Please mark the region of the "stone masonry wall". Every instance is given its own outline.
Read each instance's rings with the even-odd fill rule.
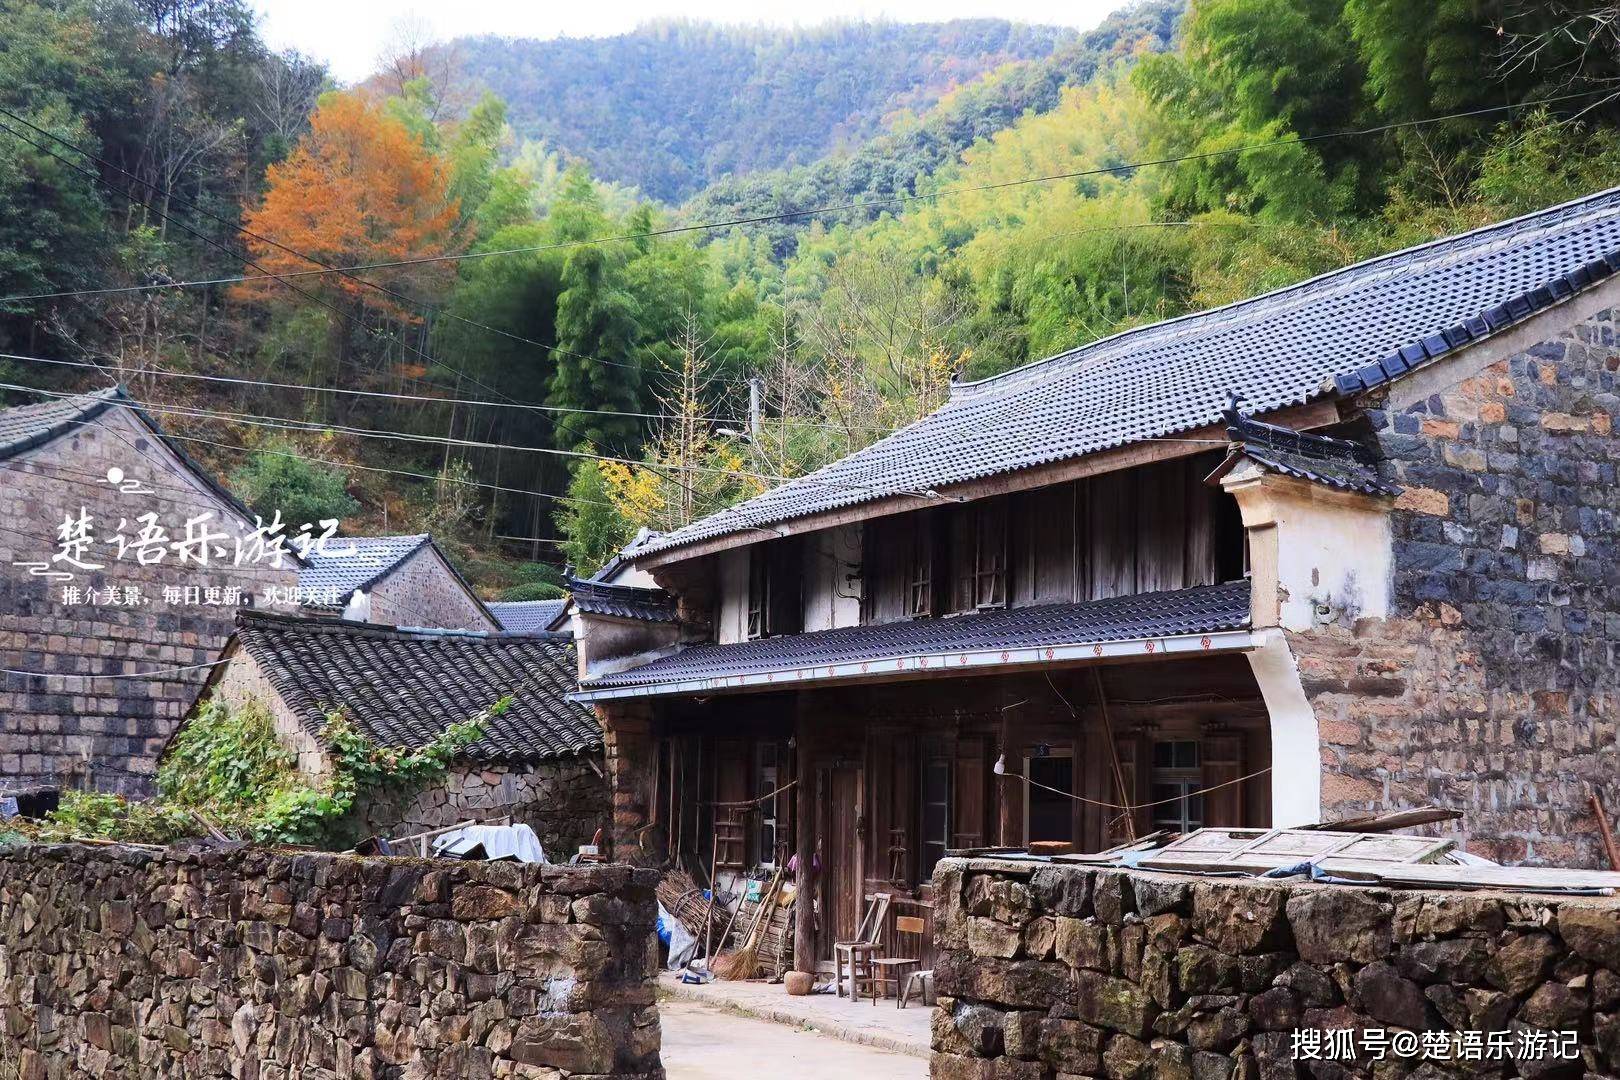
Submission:
[[[69,1076],[282,1079],[304,1078],[661,1077],[659,1020],[655,1000],[654,875],[626,867],[583,868],[360,857],[254,849],[204,854],[124,848],[60,845],[15,847],[0,853],[0,1078],[30,1080]]]
[[[1349,886],[1223,880],[988,859],[946,859],[935,872],[938,1004],[933,1015],[932,1080],[1050,1080],[1073,1076],[1106,1076],[1114,1080],[1270,1080],[1472,1076],[1599,1077],[1620,1075],[1620,899],[1387,890]],[[1318,1058],[1295,1060],[1294,1032],[1357,1031],[1349,1055],[1318,1047]],[[1377,1055],[1368,1032],[1382,1032],[1388,1047],[1417,1044],[1415,1056]],[[1571,1032],[1572,1041],[1558,1036],[1537,1056],[1538,1032]],[[1480,1031],[1481,1060],[1462,1060],[1472,1036]],[[1495,1051],[1489,1032],[1508,1032]]]
[[[450,567],[431,545],[424,545],[380,581],[370,592],[372,622],[402,626],[478,630],[496,630],[500,629],[466,590]]]
[[[527,824],[535,830],[550,859],[565,861],[609,822],[608,782],[584,758],[574,757],[521,766],[453,766],[444,783],[433,785],[414,795],[406,805],[386,801],[366,808],[367,829],[384,836],[396,837],[443,827],[469,820],[484,821],[511,815],[515,823]]]
[[[42,783],[146,794],[159,750],[209,672],[201,668],[152,679],[89,679],[84,674],[124,673],[207,664],[230,635],[239,601],[231,601],[231,588],[263,607],[268,589],[293,589],[298,581],[295,563],[195,566],[179,566],[172,551],[162,561],[142,566],[133,550],[118,560],[112,538],[119,531],[132,538],[141,528],[138,516],[154,512],[171,539],[184,538],[186,519],[210,511],[209,529],[234,536],[250,532],[224,500],[178,463],[178,459],[140,423],[115,407],[68,434],[5,461],[0,483],[0,666],[18,671],[52,673],[42,677],[0,674],[0,790]],[[96,542],[85,562],[103,564],[98,571],[74,571],[75,581],[48,581],[15,563],[47,561],[57,550],[57,528],[84,509]],[[153,493],[127,493],[104,481],[113,466]],[[120,603],[64,603],[63,589],[104,597],[116,589]],[[195,597],[165,598],[165,586],[196,587]],[[140,604],[124,603],[124,587],[140,590]]]
[[[1620,560],[1615,530],[1620,504],[1617,374],[1620,351],[1610,310],[1401,412],[1374,409],[1371,416],[1390,477],[1405,488],[1392,512],[1394,571],[1392,619],[1290,635],[1304,686],[1316,711],[1323,747],[1323,812],[1328,817],[1371,809],[1438,803],[1464,812],[1456,826],[1470,851],[1505,862],[1606,868],[1585,790],[1590,782],[1613,814],[1620,814]]]

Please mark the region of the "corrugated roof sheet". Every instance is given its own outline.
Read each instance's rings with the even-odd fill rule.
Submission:
[[[577,687],[577,661],[571,636],[404,629],[372,624],[244,611],[238,613],[236,641],[255,662],[308,732],[319,735],[329,709],[342,708],[363,733],[382,746],[420,746],[452,723],[468,720],[506,695],[515,696],[510,709],[488,721],[485,735],[463,751],[470,760],[534,760],[601,749],[601,730],[592,710],[567,698]]]
[[[1239,393],[1260,414],[1337,392],[1353,393],[1498,331],[1620,270],[1620,189],[1612,189],[1528,216],[1371,260],[1257,298],[1118,334],[994,378],[957,386],[949,403],[925,418],[848,457],[733,507],[648,541],[633,552],[639,556],[891,495],[922,492],[1219,423],[1228,391]]]
[[[565,599],[527,601],[491,602],[486,605],[504,630],[519,632],[545,632],[569,602]]]
[[[934,654],[1125,641],[1238,629],[1248,626],[1251,588],[1246,580],[1225,584],[1067,604],[1045,605],[950,617],[856,626],[727,644],[697,645],[631,669],[581,681],[582,689],[649,685],[831,665],[867,663]]]

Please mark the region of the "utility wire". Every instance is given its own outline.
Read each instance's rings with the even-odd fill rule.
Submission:
[[[175,205],[207,218],[245,236],[269,245],[330,272],[338,273],[349,279],[423,311],[430,317],[444,317],[522,343],[576,358],[623,368],[639,369],[637,365],[609,360],[543,343],[439,308],[324,261],[213,213],[166,188],[157,185],[1,106],[0,114],[49,139],[131,179],[165,200],[165,206]]]
[[[528,410],[562,414],[578,414],[646,419],[666,419],[665,414],[594,409],[585,409],[451,397],[364,390],[161,370],[153,368],[113,368],[121,375],[189,379],[216,383],[339,394],[404,401]],[[0,352],[0,359],[91,369],[108,374],[106,366],[92,362],[66,360]],[[747,421],[723,417],[703,416],[698,418],[711,423],[743,426]]]
[[[140,203],[143,207],[199,240],[234,258],[240,258],[247,265],[260,272],[256,279],[275,279],[293,291],[337,315],[341,319],[369,334],[378,335],[352,315],[315,294],[293,285],[282,276],[267,271],[263,266],[175,217],[146,203]],[[131,203],[139,202],[130,191],[114,185],[99,173],[43,145],[0,121],[0,130],[54,159],[102,184]],[[507,395],[448,363],[438,359],[400,338],[399,345],[431,364],[439,364],[484,389],[503,397]]]
[[[1142,161],[945,189],[934,192],[880,196],[817,207],[552,243],[434,256],[425,256],[304,271],[291,271],[284,275],[262,274],[95,290],[76,290],[0,297],[0,303],[94,294],[236,283],[268,277],[281,280],[304,277],[480,259],[633,241],[780,221],[869,207],[928,201],[946,197],[1104,175],[1126,173],[1145,168],[1221,158],[1289,145],[1306,145],[1333,139],[1359,137],[1557,103],[1607,91],[1589,90],[1497,106],[1484,107],[1423,118],[1304,136],[1295,135],[1222,149],[1149,159]]]
[[[206,420],[211,419],[248,426],[317,434],[329,431],[365,438],[374,438],[430,445],[489,450],[505,450],[621,464],[629,467],[657,469],[658,465],[622,456],[548,447],[536,447],[337,425],[288,420],[281,417],[174,406],[131,398],[128,404],[158,412]],[[742,470],[687,465],[681,469],[779,483],[792,481],[833,489],[869,492],[877,489],[870,485],[850,484],[811,479],[814,474],[798,477],[778,476]],[[0,389],[30,392],[58,399],[79,398],[84,394],[50,390],[0,381]],[[928,491],[898,492],[931,499],[944,497]]]

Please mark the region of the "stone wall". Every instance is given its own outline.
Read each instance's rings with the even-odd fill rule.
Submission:
[[[511,815],[515,823],[528,824],[536,833],[550,858],[565,861],[609,822],[609,799],[607,781],[592,765],[592,759],[573,757],[525,765],[453,766],[443,783],[436,783],[414,795],[407,803],[381,802],[365,808],[367,830],[390,838],[430,830],[469,820],[485,821]]]
[[[1437,803],[1464,812],[1457,827],[1469,850],[1503,862],[1606,867],[1585,787],[1595,785],[1612,814],[1620,811],[1620,574],[1615,529],[1619,504],[1616,373],[1620,365],[1613,312],[1604,312],[1432,396],[1405,407],[1374,409],[1370,416],[1391,477],[1405,488],[1392,513],[1394,569],[1391,620],[1290,635],[1304,686],[1317,715],[1323,747],[1322,811],[1329,817],[1376,808]]]
[[[245,601],[264,608],[268,589],[291,590],[298,583],[295,563],[197,566],[179,566],[172,551],[160,562],[142,566],[133,550],[119,560],[112,539],[120,531],[133,538],[141,515],[154,512],[171,539],[184,538],[186,519],[211,511],[210,530],[234,536],[252,532],[225,500],[192,473],[152,432],[122,409],[110,408],[66,435],[6,460],[0,501],[0,666],[17,671],[50,673],[42,677],[0,674],[0,787],[12,789],[38,783],[147,794],[158,753],[209,672],[203,667],[150,679],[90,679],[83,676],[183,667],[211,663],[233,629],[235,611]],[[51,581],[15,563],[47,561],[57,550],[56,529],[82,509],[91,521],[93,571],[76,570],[74,581]],[[116,467],[151,493],[129,493],[106,482],[107,470]],[[164,587],[195,587],[195,595],[167,598]],[[78,590],[80,602],[64,602],[64,589]],[[140,603],[129,604],[125,589],[138,590]],[[115,590],[119,603],[103,602]]]
[[[500,630],[499,626],[490,618],[432,544],[425,544],[380,581],[370,592],[372,622],[402,626],[478,630]]]
[[[937,1007],[933,1016],[933,1080],[1047,1080],[1067,1076],[1106,1076],[1116,1080],[1277,1080],[1288,1078],[1499,1076],[1577,1077],[1620,1075],[1620,899],[1387,890],[1347,886],[1221,880],[986,859],[947,859],[936,869]],[[1294,1031],[1358,1031],[1351,1056],[1295,1061]],[[1456,1032],[1504,1032],[1518,1058],[1461,1062]],[[1431,1056],[1376,1058],[1366,1043],[1368,1031],[1381,1031],[1394,1047],[1397,1031],[1413,1033]],[[1518,1032],[1575,1032],[1571,1058],[1547,1054],[1534,1062],[1516,1049],[1536,1038]]]
[[[661,1077],[659,1021],[655,1001],[654,875],[626,867],[581,868],[395,859],[257,850],[207,854],[58,844],[12,848],[0,854],[0,1012],[0,1077],[33,1080],[70,1075],[288,1080],[304,1077]]]

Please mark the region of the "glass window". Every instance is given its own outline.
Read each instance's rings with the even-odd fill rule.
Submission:
[[[1204,818],[1203,796],[1195,793],[1203,787],[1199,744],[1195,739],[1154,742],[1151,793],[1153,828],[1189,832],[1202,827]]]
[[[777,853],[779,813],[784,796],[776,795],[760,803],[757,839],[757,862],[767,867],[774,867]],[[755,770],[757,796],[761,798],[777,791],[779,778],[778,747],[774,741],[761,740],[756,743]]]
[[[926,739],[921,744],[920,809],[921,832],[919,854],[919,878],[924,881],[930,878],[937,863],[944,855],[949,845],[951,761],[942,739]]]

